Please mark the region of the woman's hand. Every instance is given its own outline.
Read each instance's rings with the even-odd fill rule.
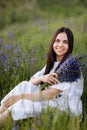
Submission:
[[[22,96],[20,95],[15,95],[10,97],[2,104],[7,108],[14,104],[20,100]]]
[[[42,81],[50,84],[51,85],[59,83],[58,78],[57,80],[58,76],[56,73],[51,73],[49,74],[43,75],[41,78]]]

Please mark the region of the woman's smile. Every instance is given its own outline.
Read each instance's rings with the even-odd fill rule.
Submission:
[[[67,52],[69,47],[68,46],[68,38],[65,32],[58,34],[55,40],[53,45],[53,49],[56,54],[57,60],[64,58],[63,57]]]

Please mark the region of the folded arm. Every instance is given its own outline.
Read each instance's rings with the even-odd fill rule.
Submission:
[[[43,75],[36,77],[32,77],[29,81],[36,85],[38,85],[42,82],[47,83],[51,85],[58,83],[59,83],[59,82],[57,78],[58,75],[55,73],[51,73],[49,74]]]
[[[37,93],[27,94],[15,95],[8,98],[4,103],[4,104],[7,108],[14,104],[20,100],[26,100],[39,101],[44,101],[49,100],[54,98],[63,91],[57,89],[51,88],[49,88],[49,89],[38,92]]]

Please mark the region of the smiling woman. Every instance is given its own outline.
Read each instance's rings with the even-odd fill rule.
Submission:
[[[0,123],[2,120],[2,124],[7,117],[9,113],[10,110],[12,115],[13,120],[17,120],[24,119],[29,117],[33,117],[38,115],[43,109],[46,110],[49,105],[51,109],[56,107],[62,112],[69,112],[70,115],[73,114],[77,116],[82,114],[82,103],[80,99],[81,96],[83,91],[83,78],[82,73],[80,67],[78,70],[81,75],[80,77],[72,82],[66,82],[68,81],[61,82],[59,81],[58,76],[56,73],[56,71],[59,67],[59,70],[63,64],[68,58],[72,52],[73,50],[73,46],[74,40],[72,31],[68,28],[64,27],[62,27],[58,29],[54,35],[52,40],[50,46],[48,54],[47,62],[45,66],[40,71],[33,75],[29,81],[24,81],[20,83],[12,90],[5,96],[1,102],[0,113]],[[49,87],[47,87],[43,90],[40,89],[42,83],[48,83],[49,85]]]
[[[68,38],[65,32],[64,32],[62,33],[61,33],[57,36],[53,45],[53,48],[55,52],[57,57],[56,56],[58,62],[60,60],[61,62],[61,60],[68,50]]]

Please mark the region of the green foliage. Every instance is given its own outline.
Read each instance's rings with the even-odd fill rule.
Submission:
[[[7,0],[1,0],[0,3],[0,29],[2,29],[8,26],[9,25],[16,23],[24,23],[31,19],[33,16],[35,19],[39,19],[38,18],[43,16],[44,19],[48,17],[50,17],[54,16],[54,11],[56,15],[56,17],[57,17],[61,15],[69,16],[70,18],[70,15],[77,15],[86,13],[86,7],[85,5],[87,4],[83,4],[80,0],[72,0],[74,1],[70,0],[43,0],[45,1],[39,0],[22,0],[16,1],[18,0],[13,1],[15,0],[11,0],[5,1]],[[43,11],[44,9],[44,13]]]
[[[42,7],[56,5],[56,4],[59,5],[68,5],[68,6],[77,4],[79,1],[80,0],[72,0],[74,1],[70,0],[48,0],[40,1],[42,0],[37,0],[37,3]]]
[[[22,120],[20,120],[16,121],[17,125],[19,129],[20,130],[45,130],[43,129],[50,130],[48,129],[53,130],[59,130],[57,129],[61,130],[65,129],[66,130],[75,130],[73,129],[80,130],[86,130],[87,128],[87,119],[85,118],[83,123],[81,119],[82,119],[79,115],[79,118],[77,115],[77,117],[73,115],[71,116],[64,112],[60,113],[62,112],[58,111],[58,108],[56,108],[50,109],[48,106],[47,111],[45,111],[43,110],[37,117],[29,118]],[[8,130],[12,129],[12,124],[13,120],[12,122],[11,117],[9,117],[8,121],[4,124],[4,128],[1,130]]]
[[[16,1],[12,0],[0,0],[0,7],[5,8],[5,7],[14,6],[12,7],[16,6],[21,5],[28,3],[38,4],[38,5],[42,7],[43,6],[47,5],[51,5],[52,6],[54,4],[69,5],[74,5],[79,3],[80,2],[86,4],[87,3],[86,0],[83,0],[83,2],[80,0],[72,0],[74,1],[70,0],[43,0],[45,1],[37,0],[18,0],[20,1],[14,0]]]
[[[32,74],[36,72],[36,69],[40,68],[41,63],[40,65],[38,64],[37,63],[39,59],[37,58],[42,58],[43,61],[44,57],[43,59],[42,57],[43,53],[43,48],[44,50],[43,46],[39,47],[40,48],[35,47],[29,48],[27,45],[27,48],[25,44],[25,46],[26,52],[21,45],[21,48],[19,43],[14,43],[14,41],[12,45],[12,43],[10,44],[5,44],[7,45],[2,44],[1,48],[0,61],[1,65],[0,63],[0,99],[15,86],[15,85],[24,80],[28,80]],[[42,52],[40,55],[39,52],[40,51]],[[1,78],[2,77],[4,78]]]
[[[20,1],[14,0],[16,1],[12,0],[0,0],[0,7],[4,8],[13,6],[14,7],[20,5],[22,5],[28,1],[26,0],[25,1],[23,0],[18,0]],[[32,0],[27,0],[29,1],[30,1]]]

